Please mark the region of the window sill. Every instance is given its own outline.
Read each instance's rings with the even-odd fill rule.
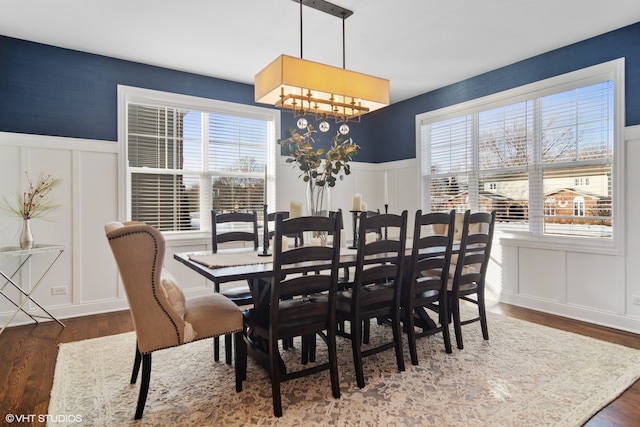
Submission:
[[[538,237],[534,236],[529,233],[511,232],[507,233],[495,231],[496,242],[503,246],[519,247],[581,253],[592,253],[601,255],[624,256],[624,251],[617,247],[613,241],[594,241],[594,239],[573,237],[575,238],[568,238],[549,236]]]
[[[201,232],[164,232],[162,233],[166,241],[172,245],[198,245],[202,244],[211,245],[211,232]]]

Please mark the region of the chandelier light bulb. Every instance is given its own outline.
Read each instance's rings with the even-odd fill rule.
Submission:
[[[297,122],[297,127],[300,129],[306,129],[308,125],[308,123],[306,119],[304,118],[299,118]]]
[[[321,132],[327,132],[330,128],[330,126],[328,122],[327,121],[323,121],[319,124],[319,128]]]
[[[348,134],[350,129],[348,125],[346,124],[342,124],[339,129],[340,134],[344,135]]]

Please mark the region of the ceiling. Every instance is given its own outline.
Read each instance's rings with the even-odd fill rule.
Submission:
[[[331,0],[335,4],[354,11],[353,15],[345,20],[346,69],[390,79],[391,103],[400,101],[509,64],[640,21],[640,0],[483,0]],[[251,84],[256,73],[281,54],[300,57],[300,8],[293,0],[93,0],[21,0],[3,2],[0,17],[0,34],[17,38]],[[304,6],[303,11],[303,55],[305,59],[342,67],[342,19]]]

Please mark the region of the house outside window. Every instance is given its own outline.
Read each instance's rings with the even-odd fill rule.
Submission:
[[[164,232],[197,232],[210,230],[211,211],[262,211],[265,183],[270,193],[274,194],[273,178],[265,180],[265,168],[272,176],[274,169],[277,123],[275,110],[140,89],[121,87],[121,112],[126,118],[122,124],[126,158],[127,218],[148,223]]]
[[[471,102],[420,115],[416,118],[420,131],[417,142],[420,155],[423,197],[423,209],[434,211],[456,210],[497,211],[497,231],[523,236],[535,236],[565,239],[584,238],[601,241],[596,246],[619,248],[621,239],[614,241],[615,231],[624,224],[615,220],[620,217],[623,197],[616,197],[622,186],[619,136],[622,128],[622,59]]]

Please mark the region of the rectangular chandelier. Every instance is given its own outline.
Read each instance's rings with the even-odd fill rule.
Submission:
[[[389,105],[389,80],[285,55],[281,55],[256,75],[254,89],[256,102],[273,105],[279,108],[290,110],[296,115],[314,114],[316,118],[334,118],[337,122],[358,121],[362,115]]]

